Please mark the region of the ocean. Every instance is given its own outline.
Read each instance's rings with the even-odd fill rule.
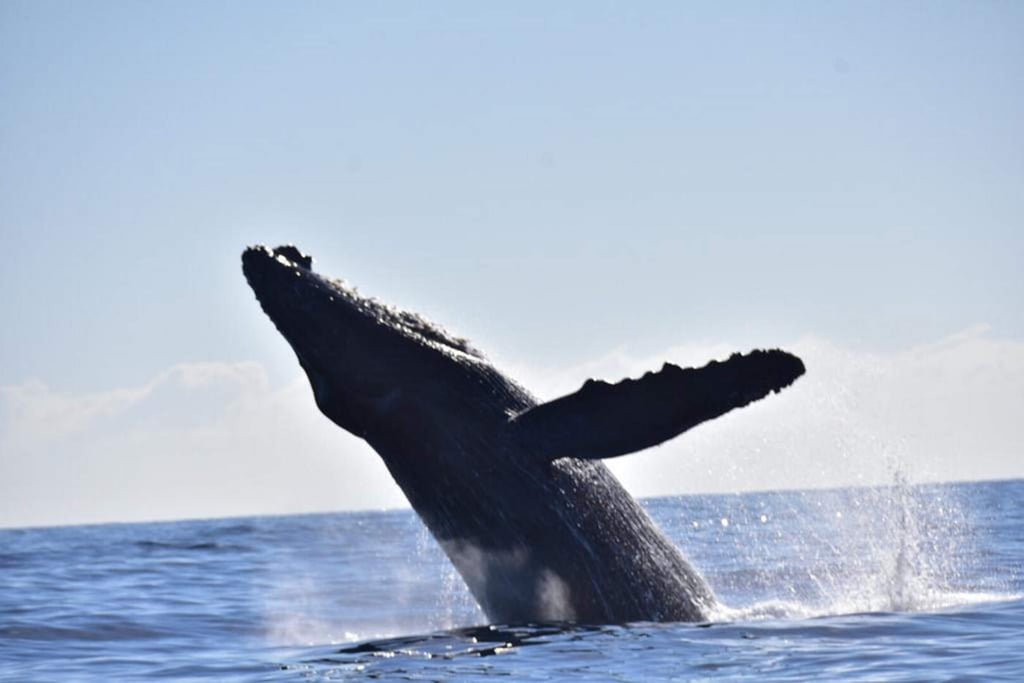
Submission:
[[[407,510],[153,523],[0,530],[0,681],[172,681],[503,680],[657,681],[668,680],[1024,680],[1024,481],[911,486],[898,478],[888,487],[668,497],[643,501],[650,514],[707,578],[724,606],[707,624],[488,625],[456,573],[413,513]]]

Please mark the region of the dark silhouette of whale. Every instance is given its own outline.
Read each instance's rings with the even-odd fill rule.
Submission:
[[[540,405],[527,391],[488,362],[476,348],[417,315],[382,304],[312,270],[312,260],[292,245],[269,249],[258,245],[243,252],[243,270],[263,309],[291,345],[310,381],[318,408],[340,427],[366,440],[376,450],[413,507],[458,570],[489,619],[496,623],[571,621],[586,623],[705,620],[716,603],[711,588],[599,460],[654,446],[702,422],[759,399],[792,383],[805,369],[799,358],[780,350],[756,351],[690,370],[666,363],[660,371],[612,384],[589,379],[578,392]]]

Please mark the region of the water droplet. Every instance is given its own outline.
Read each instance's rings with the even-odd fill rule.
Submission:
[[[763,514],[760,517],[761,524],[762,523],[767,523],[768,519],[767,515]]]
[[[729,526],[729,522],[728,518],[723,517],[721,520],[721,524],[724,528]]]

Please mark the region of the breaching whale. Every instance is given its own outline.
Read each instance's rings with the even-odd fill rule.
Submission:
[[[312,259],[291,245],[271,249],[258,245],[242,253],[243,271],[263,309],[290,344],[309,379],[318,408],[337,425],[368,442],[375,449],[412,506],[457,569],[488,618],[495,623],[570,621],[582,623],[621,623],[633,621],[705,621],[716,603],[712,589],[600,461],[656,445],[698,424],[759,399],[792,383],[805,369],[800,359],[781,350],[757,350],[695,369],[665,364],[660,371],[614,384],[589,379],[577,392],[543,404],[495,367],[473,346],[416,314],[379,303],[334,280],[313,272]]]

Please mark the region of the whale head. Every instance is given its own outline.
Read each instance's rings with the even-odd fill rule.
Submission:
[[[290,244],[273,249],[258,245],[245,250],[242,256],[243,271],[263,309],[294,350],[311,383],[318,407],[330,420],[359,437],[368,438],[375,432],[394,429],[395,420],[387,420],[395,411],[435,405],[451,410],[444,402],[464,393],[470,385],[480,386],[480,376],[491,368],[480,353],[466,342],[416,314],[391,307],[364,296],[342,282],[314,272],[312,258]]]

